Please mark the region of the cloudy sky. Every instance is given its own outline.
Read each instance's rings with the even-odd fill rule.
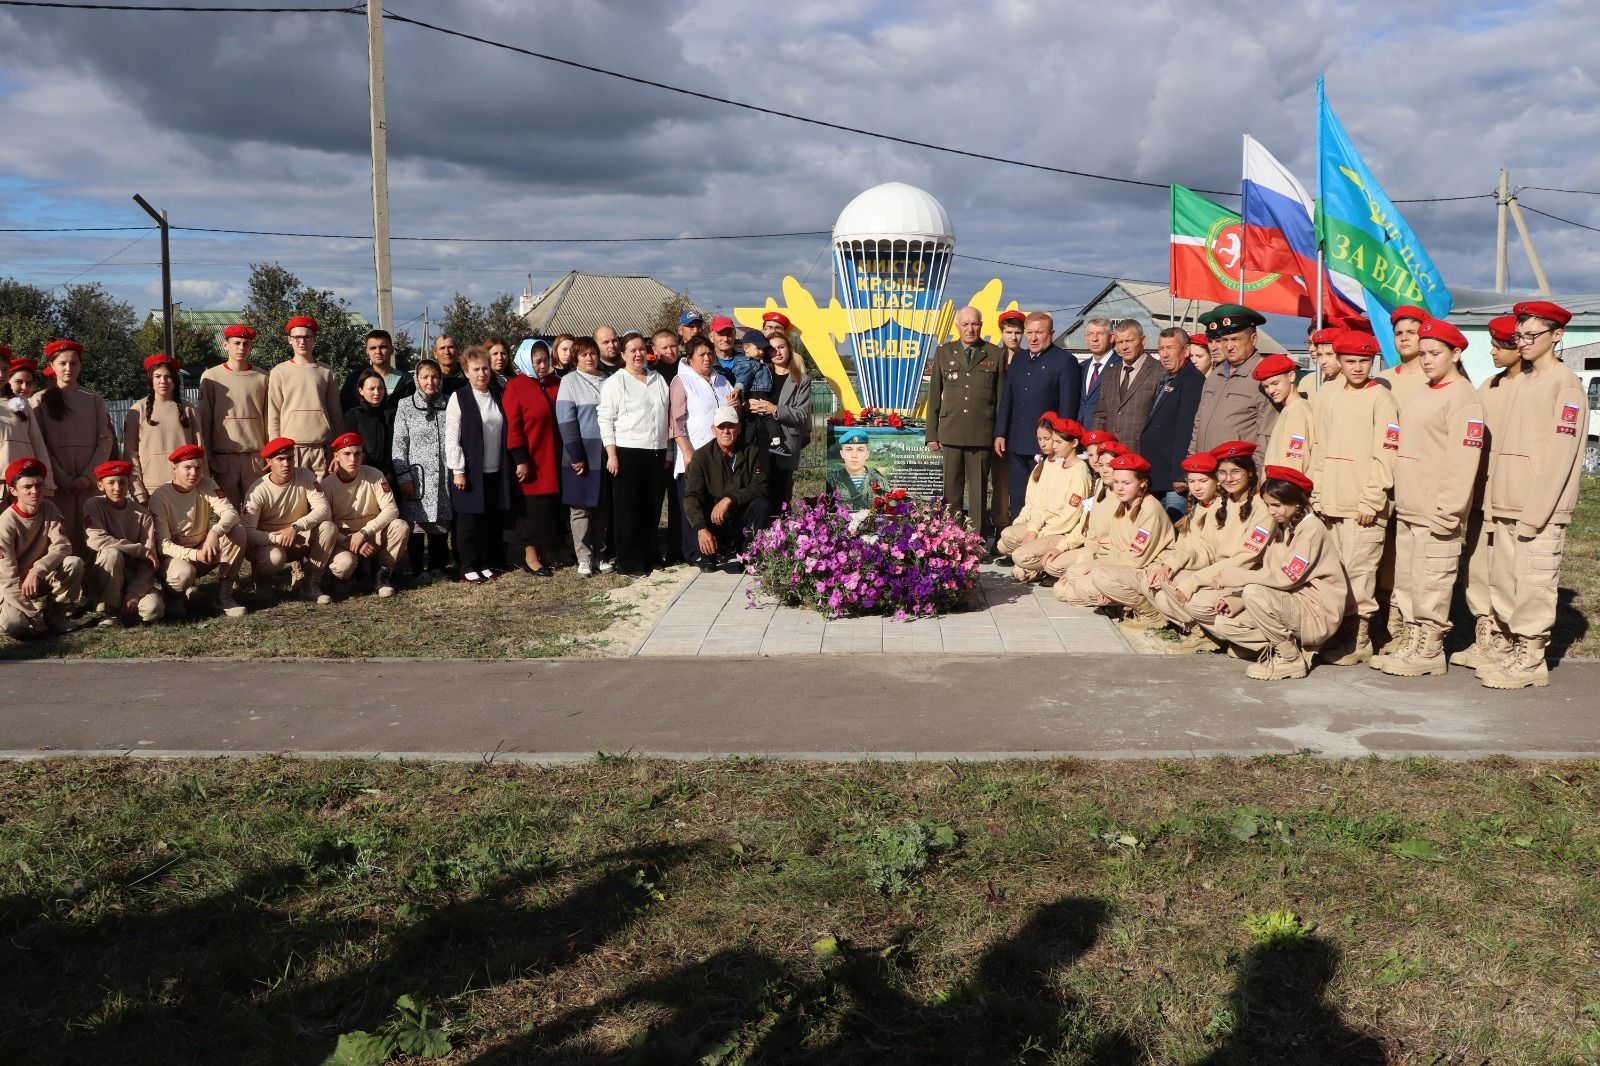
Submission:
[[[1504,165],[1517,185],[1600,190],[1600,88],[1579,42],[1600,41],[1600,5],[1588,0],[1473,4],[1444,0],[1302,0],[1298,3],[893,0],[389,0],[387,10],[612,70],[774,108],[1011,159],[1207,189],[1238,188],[1241,133],[1252,133],[1314,188],[1315,76],[1325,73],[1332,105],[1392,198],[1490,193]],[[391,22],[386,25],[392,230],[396,235],[585,238],[826,230],[852,195],[884,180],[926,187],[950,210],[963,254],[1095,275],[1165,278],[1168,228],[1166,191],[1056,175],[893,144],[697,100]],[[139,225],[138,191],[182,225],[354,234],[371,233],[364,18],[341,14],[169,14],[0,9],[0,228]],[[458,290],[480,299],[548,283],[568,269],[653,275],[711,308],[761,301],[790,273],[827,298],[826,240],[823,236],[710,243],[499,245],[395,243],[396,318],[410,330]],[[371,242],[175,234],[175,298],[190,308],[239,307],[250,262],[276,261],[373,316]],[[44,286],[96,280],[143,311],[159,303],[159,244],[153,233],[0,234],[0,274]],[[1403,207],[1451,285],[1492,288],[1495,218],[1492,199]],[[996,274],[1024,307],[1076,310],[1102,281],[960,260],[949,290],[959,300]],[[1533,234],[1557,292],[1600,292],[1600,234],[1530,215]],[[1600,196],[1527,190],[1523,205],[1600,227]],[[1532,288],[1532,275],[1513,236],[1512,289]]]

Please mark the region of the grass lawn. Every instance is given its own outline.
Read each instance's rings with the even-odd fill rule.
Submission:
[[[1552,644],[1561,654],[1600,657],[1600,478],[1587,477],[1582,480],[1578,504],[1568,534],[1561,576],[1557,623],[1552,636]]]
[[[605,593],[628,584],[628,579],[606,574],[581,580],[570,566],[548,580],[513,572],[486,586],[447,582],[404,591],[386,601],[365,593],[319,607],[287,598],[273,605],[244,593],[239,599],[251,610],[242,620],[214,615],[144,626],[90,627],[55,639],[24,641],[0,638],[0,659],[240,656],[264,658],[298,656],[336,658],[419,656],[513,658],[569,655],[583,652],[586,638],[606,628],[616,614]],[[211,593],[214,580],[202,586]]]
[[[0,1062],[73,1063],[417,1062],[425,1051],[452,1063],[1413,1063],[1595,1063],[1600,1048],[1600,764],[1328,762],[1296,758],[1149,763],[775,765],[740,761],[674,765],[602,757],[575,768],[284,761],[47,761],[0,766],[0,957],[8,974]]]

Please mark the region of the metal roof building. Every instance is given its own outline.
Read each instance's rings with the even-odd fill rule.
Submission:
[[[629,329],[646,330],[654,321],[664,302],[676,295],[672,289],[648,276],[588,274],[573,270],[529,300],[523,318],[529,334],[548,338],[563,334],[591,337],[599,326],[608,325],[620,332]]]
[[[1056,345],[1080,352],[1085,350],[1083,335],[1085,323],[1091,318],[1132,319],[1142,323],[1149,348],[1154,350],[1161,329],[1176,325],[1192,332],[1199,331],[1198,317],[1216,306],[1215,302],[1184,299],[1174,301],[1169,295],[1168,283],[1115,279],[1084,305],[1077,315],[1056,337]],[[1258,330],[1257,350],[1263,353],[1285,352],[1286,348],[1263,328]]]

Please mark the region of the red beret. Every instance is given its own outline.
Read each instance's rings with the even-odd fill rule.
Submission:
[[[1102,446],[1108,443],[1114,443],[1118,440],[1112,432],[1104,430],[1089,430],[1079,440],[1085,446]]]
[[[42,377],[54,380],[56,376],[53,366],[48,364],[41,370]]]
[[[777,321],[787,333],[791,328],[791,323],[787,316],[777,311],[768,311],[762,315],[762,322]]]
[[[1149,461],[1140,455],[1131,452],[1115,456],[1111,461],[1110,465],[1113,470],[1126,470],[1148,474],[1151,470],[1151,465]]]
[[[1189,335],[1189,342],[1196,345],[1209,346],[1209,341],[1204,332],[1196,332]]]
[[[1060,417],[1054,410],[1044,412],[1037,421],[1036,425],[1042,426],[1050,424],[1055,420]]]
[[[352,431],[341,434],[333,439],[330,445],[331,451],[337,451],[346,448],[364,446],[364,442],[360,434]]]
[[[1020,323],[1025,323],[1026,315],[1021,311],[1016,309],[1012,309],[999,313],[997,321],[1002,327],[1009,322],[1014,321]]]
[[[5,482],[9,485],[15,485],[16,481],[25,476],[43,477],[47,476],[47,469],[41,461],[31,456],[25,456],[14,461],[5,469]]]
[[[226,339],[239,338],[254,340],[257,335],[255,330],[248,326],[240,324],[234,324],[226,327],[223,332]]]
[[[1513,347],[1516,328],[1516,319],[1514,315],[1502,315],[1489,320],[1487,328],[1491,338],[1503,347]]]
[[[157,352],[146,358],[143,363],[143,369],[148,372],[159,366],[168,365],[172,367],[175,372],[180,368],[177,360],[167,354]]]
[[[132,463],[125,460],[111,460],[95,466],[94,475],[97,480],[111,477],[132,475]]]
[[[1431,317],[1426,310],[1412,305],[1398,307],[1390,314],[1391,325],[1397,325],[1403,319],[1414,319],[1420,322],[1425,322]]]
[[[1294,373],[1298,368],[1294,361],[1283,353],[1274,353],[1263,358],[1252,371],[1251,375],[1254,380],[1261,382],[1278,375],[1288,373]]]
[[[1086,432],[1080,423],[1075,420],[1066,418],[1054,418],[1050,424],[1052,429],[1055,433],[1081,441]]]
[[[1292,467],[1273,465],[1267,465],[1264,474],[1267,479],[1281,480],[1297,486],[1303,491],[1309,494],[1313,489],[1313,481],[1301,471]]]
[[[1431,338],[1442,342],[1455,349],[1462,350],[1468,348],[1468,341],[1464,334],[1455,326],[1447,322],[1434,319],[1429,319],[1423,323],[1419,330],[1419,338]]]
[[[1257,445],[1252,442],[1233,440],[1219,445],[1210,450],[1210,454],[1219,461],[1233,459],[1249,458],[1257,451]]]
[[[1563,327],[1569,323],[1572,316],[1571,312],[1557,304],[1547,301],[1526,301],[1515,304],[1513,311],[1517,317],[1532,315],[1553,322],[1559,327]]]
[[[286,450],[292,450],[295,446],[295,440],[285,437],[279,437],[268,441],[262,448],[260,453],[263,458],[269,459]]]
[[[203,458],[205,454],[204,449],[196,444],[184,444],[173,450],[168,456],[168,461],[174,464],[186,461]]]
[[[310,316],[298,316],[292,318],[286,323],[285,330],[286,334],[290,333],[297,328],[309,328],[313,334],[320,332],[320,328],[316,319]]]
[[[1180,465],[1184,471],[1189,472],[1207,474],[1214,474],[1218,465],[1217,457],[1208,452],[1201,452],[1188,456]]]
[[[1380,346],[1375,336],[1345,329],[1333,342],[1335,352],[1340,355],[1356,355],[1374,357],[1380,352]]]
[[[1338,333],[1342,331],[1341,327],[1333,326],[1327,326],[1312,333],[1310,339],[1310,343],[1315,344],[1332,344]]]
[[[1099,450],[1101,454],[1108,454],[1115,457],[1130,454],[1131,450],[1127,445],[1115,439],[1111,439],[1104,442],[1099,445]]]
[[[83,345],[77,341],[61,339],[53,341],[46,345],[44,349],[44,355],[48,359],[63,351],[71,351],[82,354],[84,350]]]
[[[33,374],[38,374],[38,368],[36,364],[33,360],[23,357],[11,359],[8,365],[7,376],[25,370]]]

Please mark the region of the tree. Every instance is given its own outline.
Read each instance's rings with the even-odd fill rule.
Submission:
[[[488,333],[488,312],[469,297],[457,292],[445,308],[438,333],[439,336],[450,336],[456,341],[459,351],[479,342]]]
[[[687,293],[675,292],[664,299],[646,327],[641,327],[647,335],[664,328],[676,331],[681,314],[686,311],[702,314],[701,310],[690,298]]]
[[[418,358],[418,352],[415,340],[407,330],[397,330],[392,333],[393,351],[395,366],[405,368],[414,366]]]
[[[505,339],[514,350],[521,340],[527,336],[527,327],[521,316],[516,310],[516,298],[509,294],[501,294],[492,301],[487,310],[485,336],[492,335]]]
[[[137,396],[144,390],[144,377],[131,339],[137,320],[132,306],[113,297],[98,284],[68,286],[62,295],[10,279],[0,279],[0,342],[12,348],[14,355],[43,361],[43,347],[57,337],[77,340],[84,345],[84,384],[112,400]]]
[[[251,361],[266,369],[291,356],[284,327],[290,318],[306,314],[318,320],[319,332],[315,351],[318,361],[330,367],[339,379],[366,361],[364,351],[367,326],[354,319],[348,303],[331,291],[308,288],[292,273],[276,263],[251,265],[249,296],[242,314],[243,321],[258,332]]]
[[[166,354],[174,355],[183,368],[183,376],[187,385],[197,386],[200,374],[208,367],[221,361],[221,355],[212,332],[189,323],[180,315],[174,322],[174,351]],[[153,315],[133,334],[132,341],[135,354],[140,363],[150,355],[163,350],[165,338],[161,323]]]

